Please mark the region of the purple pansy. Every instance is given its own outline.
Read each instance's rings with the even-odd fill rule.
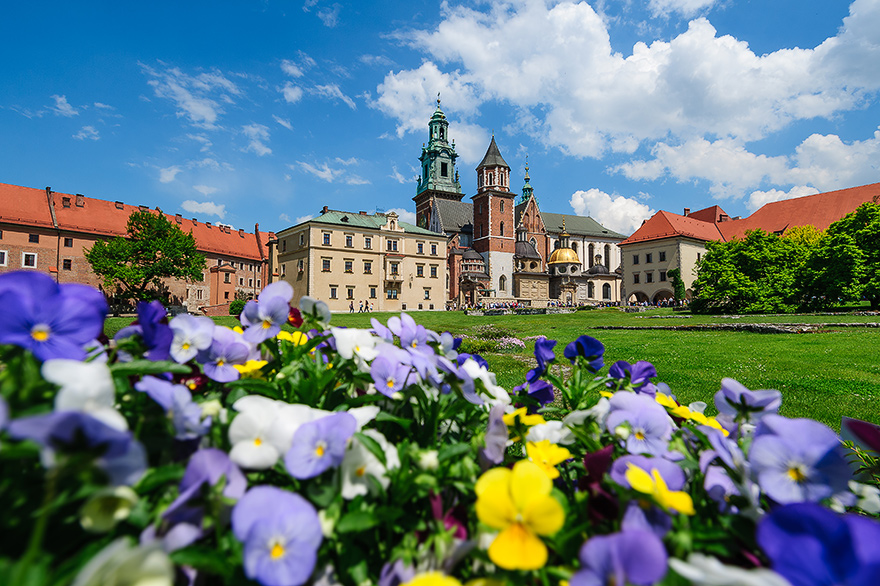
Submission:
[[[654,584],[663,578],[667,569],[667,553],[661,541],[653,532],[641,530],[629,530],[618,533],[592,537],[582,546],[579,557],[583,568],[575,574],[570,581],[571,586],[606,586],[610,584],[631,584],[639,586]]]
[[[872,423],[847,417],[841,418],[841,439],[849,440],[860,446],[864,449],[871,450],[880,453],[880,426]]]
[[[626,391],[621,391],[614,394],[609,401],[610,411],[606,419],[607,429],[612,433],[618,433],[617,429],[621,427],[626,430],[625,437],[626,450],[632,454],[650,454],[658,456],[665,453],[672,431],[672,426],[665,409],[649,396],[642,394],[637,394]]]
[[[657,388],[651,383],[650,379],[656,377],[657,373],[655,368],[650,362],[644,361],[639,361],[633,364],[625,361],[617,361],[609,369],[609,376],[622,382],[628,382],[634,391],[648,394],[652,396],[656,394]],[[613,384],[608,383],[609,387]]]
[[[42,361],[54,358],[65,358],[82,360],[87,356],[84,346],[102,334],[104,318],[107,312],[107,305],[102,294],[93,288],[77,284],[58,285],[49,275],[32,271],[17,271],[0,275],[0,337],[0,344],[11,344],[27,349]]]
[[[644,499],[631,500],[628,504],[621,522],[621,531],[640,530],[649,531],[662,540],[672,528],[672,517],[659,507]]]
[[[164,513],[163,517],[171,517],[184,505],[190,502],[195,496],[199,494],[203,486],[215,486],[223,477],[225,481],[223,495],[228,498],[238,499],[243,496],[247,487],[247,480],[239,468],[231,461],[226,453],[216,448],[207,448],[195,452],[190,458],[185,472],[179,486],[179,495]]]
[[[116,341],[135,335],[139,335],[147,349],[145,354],[146,358],[152,361],[170,360],[170,347],[174,336],[173,332],[167,322],[167,312],[164,306],[158,301],[146,302],[138,302],[136,310],[138,317],[137,322],[120,330],[115,337]]]
[[[228,328],[222,327],[214,327],[212,342],[209,348],[199,353],[197,361],[203,364],[205,375],[215,381],[224,383],[240,379],[240,373],[233,365],[246,363],[250,357],[252,348],[245,340],[242,335]]]
[[[201,407],[192,401],[192,395],[186,387],[150,376],[146,376],[134,385],[136,390],[144,392],[163,408],[170,417],[174,427],[176,439],[194,439],[207,433],[211,425],[211,417],[206,417],[203,421]]]
[[[564,351],[564,356],[574,364],[579,356],[588,359],[588,367],[592,372],[596,372],[603,367],[604,363],[603,357],[604,353],[604,345],[598,340],[590,336],[583,335],[567,345]]]
[[[841,516],[815,503],[797,503],[779,507],[771,511],[758,525],[756,535],[758,543],[771,561],[772,569],[784,577],[794,586],[821,586],[830,585],[853,586],[874,586],[880,582],[880,524],[876,520],[853,514]]]
[[[372,377],[377,391],[389,397],[403,389],[412,370],[411,366],[380,354],[371,364],[370,373]]]
[[[757,421],[767,414],[776,413],[781,405],[781,393],[777,390],[750,390],[736,380],[729,378],[723,378],[721,388],[714,396],[714,403],[720,415],[741,422]]]
[[[484,448],[480,450],[481,459],[494,465],[500,464],[504,460],[509,434],[508,429],[503,420],[504,412],[504,405],[498,404],[490,409],[488,420],[488,425],[485,437],[485,444]]]
[[[291,285],[285,281],[278,281],[267,286],[260,294],[257,301],[252,300],[247,302],[241,314],[241,322],[245,326],[244,339],[251,343],[257,344],[277,335],[282,325],[287,323],[293,291]]]
[[[128,451],[132,436],[131,432],[115,429],[86,413],[77,411],[60,411],[42,415],[30,416],[11,421],[8,426],[8,433],[12,438],[20,440],[26,439],[31,440],[45,447],[61,451],[82,448],[95,451],[96,455],[111,458],[124,456]]]
[[[848,490],[848,482],[853,475],[845,459],[842,447],[836,434],[828,427],[816,421],[808,419],[790,419],[771,414],[762,418],[756,429],[749,455],[749,459],[760,487],[772,499],[782,504],[804,501],[817,501]]]
[[[251,489],[241,498],[233,509],[231,521],[234,536],[244,544],[244,569],[247,577],[258,581],[265,586],[298,586],[305,583],[313,572],[317,559],[317,551],[322,541],[322,534],[319,518],[313,506],[299,495],[271,486],[258,486]]]
[[[354,416],[345,412],[339,412],[301,425],[294,434],[291,448],[285,456],[285,466],[292,477],[299,479],[308,479],[319,475],[328,469],[338,467],[343,460],[348,442],[357,428],[357,422]]]
[[[187,314],[180,314],[172,319],[169,324],[173,334],[173,339],[170,346],[170,355],[178,363],[185,363],[195,357],[200,350],[205,350],[211,345],[213,332],[215,328],[215,324],[211,318],[204,316],[194,316]]]

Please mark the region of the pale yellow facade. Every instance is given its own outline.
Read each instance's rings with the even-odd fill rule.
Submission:
[[[673,297],[673,289],[671,279],[668,275],[668,270],[679,269],[686,289],[686,298],[690,299],[699,261],[705,253],[705,247],[703,241],[682,237],[675,237],[623,245],[620,247],[623,273],[622,297],[625,303],[638,303],[647,302],[652,304]]]
[[[330,212],[315,219],[281,231],[277,233],[277,272],[280,280],[285,280],[293,286],[295,300],[304,295],[325,301],[333,312],[359,311],[368,303],[372,311],[445,310],[446,270],[446,238],[400,222],[395,212],[370,216]]]

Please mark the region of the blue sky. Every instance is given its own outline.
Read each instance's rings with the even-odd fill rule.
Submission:
[[[527,156],[532,185],[544,211],[588,215],[627,235],[655,211],[720,205],[732,215],[745,215],[769,201],[880,181],[880,0],[831,1],[755,0],[606,0],[580,3],[533,0],[482,3],[412,1],[342,2],[329,1],[47,2],[9,2],[0,25],[0,182],[159,207],[165,211],[248,229],[279,230],[318,213],[321,206],[353,211],[402,210],[411,215],[419,155],[438,91],[459,153],[459,171],[467,198],[475,192],[475,170],[494,132],[519,192]]]

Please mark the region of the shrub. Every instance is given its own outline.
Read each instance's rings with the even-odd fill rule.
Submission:
[[[239,316],[242,312],[244,308],[246,301],[239,299],[237,299],[232,301],[229,305],[229,314],[233,316]]]

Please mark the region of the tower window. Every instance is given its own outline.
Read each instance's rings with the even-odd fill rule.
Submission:
[[[443,177],[447,177],[448,175],[448,163],[444,162],[442,163],[441,164],[441,176]]]
[[[500,222],[500,236],[504,236],[504,221]]]

